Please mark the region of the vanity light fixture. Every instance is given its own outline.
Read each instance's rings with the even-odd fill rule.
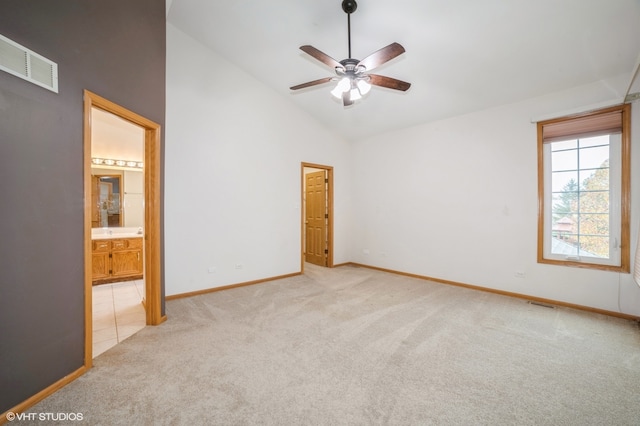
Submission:
[[[143,169],[143,162],[132,161],[111,159],[97,158],[92,158],[92,164],[97,165],[116,166],[126,168],[139,169]]]

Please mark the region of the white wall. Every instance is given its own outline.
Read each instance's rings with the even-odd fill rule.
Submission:
[[[601,106],[624,95],[628,75],[541,98],[410,128],[349,144],[332,134],[275,92],[169,24],[167,30],[167,101],[165,171],[165,249],[166,295],[171,295],[292,273],[300,270],[301,161],[334,166],[335,188],[335,263],[354,262],[628,314],[640,315],[640,290],[627,274],[536,264],[537,227],[537,173],[536,128],[530,119],[557,116],[580,109]],[[640,159],[639,135],[633,134],[632,195],[632,254],[635,249],[640,217],[639,197]],[[633,129],[640,128],[640,106],[635,104]],[[526,273],[524,278],[515,277],[516,270]],[[234,269],[240,262],[244,269]]]
[[[338,136],[330,133],[287,100],[168,23],[167,30],[167,105],[165,137],[165,251],[166,296],[299,272],[301,257],[301,162],[310,162],[334,167],[335,232],[334,263],[349,262],[351,176],[349,167],[350,145]],[[242,264],[242,269],[236,269],[236,264]]]
[[[628,274],[537,264],[537,144],[536,125],[531,122],[532,118],[601,104],[623,97],[629,76],[621,76],[611,80],[537,99],[436,122],[370,138],[353,144],[353,202],[352,261],[360,263],[447,280],[629,314],[640,315],[640,290]],[[639,219],[640,137],[636,132],[632,137],[632,250],[635,250]],[[640,104],[635,104],[633,115],[632,129],[640,129]],[[515,271],[525,272],[525,278],[515,277]]]
[[[124,173],[124,189],[123,198],[124,220],[124,227],[144,227],[144,176],[142,172],[126,170]]]

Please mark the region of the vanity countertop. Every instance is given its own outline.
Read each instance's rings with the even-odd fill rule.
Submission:
[[[142,234],[134,233],[114,233],[112,234],[102,234],[92,235],[92,240],[117,239],[128,238],[142,238],[143,236]]]
[[[92,240],[118,239],[131,238],[143,238],[143,228],[139,227],[112,227],[110,228],[92,228]]]

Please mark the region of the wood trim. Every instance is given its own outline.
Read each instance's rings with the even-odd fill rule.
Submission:
[[[147,325],[158,325],[164,321],[161,310],[161,240],[161,222],[160,218],[161,204],[161,183],[160,179],[161,173],[161,142],[160,125],[150,122],[149,126],[145,128],[145,162],[144,166],[145,216],[145,271],[145,294],[147,303],[146,316]]]
[[[92,108],[98,108],[116,115],[143,128],[145,133],[144,154],[145,213],[145,271],[146,321],[147,325],[158,325],[166,320],[161,311],[161,235],[160,222],[161,126],[156,123],[85,89],[83,114],[84,124],[83,134],[84,138],[84,153],[83,157],[84,165],[84,243],[85,253],[84,257],[85,289],[85,368],[92,368],[92,294],[91,269],[91,208],[90,204],[91,196],[90,178],[91,174],[91,124]]]
[[[622,110],[622,122],[623,126],[621,143],[622,165],[621,176],[622,180],[621,195],[621,264],[620,268],[621,272],[630,273],[630,263],[631,241],[630,234],[631,190],[631,104],[624,104]]]
[[[12,413],[17,414],[25,411],[45,398],[51,395],[60,389],[76,379],[88,371],[88,367],[83,366],[44,389],[12,408],[8,410],[0,415],[0,424],[11,421],[7,419],[7,414]]]
[[[93,355],[92,349],[93,341],[92,314],[92,268],[91,261],[92,257],[91,216],[91,193],[92,189],[91,180],[91,132],[92,102],[90,97],[85,90],[84,96],[83,115],[83,160],[84,216],[84,256],[85,320],[84,329],[85,347],[84,366],[87,370],[91,368]]]
[[[538,221],[537,262],[547,264],[625,273],[630,273],[630,247],[631,171],[631,104],[624,104],[607,108],[539,122],[537,124],[538,166]],[[544,143],[543,128],[546,124],[610,113],[620,111],[622,115],[621,164],[621,209],[620,216],[621,220],[620,265],[604,265],[585,262],[581,262],[544,258]]]
[[[544,201],[544,150],[543,129],[542,122],[537,122],[537,159],[538,181],[538,213],[537,254],[537,263],[545,263],[544,254],[544,210],[545,206]]]
[[[300,253],[301,257],[301,273],[304,273],[304,268],[305,258],[304,253],[305,249],[304,244],[304,234],[305,230],[304,224],[305,220],[304,213],[304,204],[305,200],[304,196],[305,186],[305,175],[304,171],[305,167],[320,169],[323,169],[327,171],[328,186],[327,194],[328,193],[327,199],[328,197],[327,207],[329,216],[328,221],[328,230],[327,232],[328,246],[327,267],[334,267],[333,261],[334,255],[334,184],[333,166],[329,166],[312,163],[302,162],[301,165],[301,206],[300,210],[301,242],[301,249]]]
[[[438,283],[476,290],[531,301],[585,311],[625,319],[629,320],[640,321],[640,317],[632,315],[595,308],[549,299],[512,292],[500,290],[458,282],[431,277],[417,274],[409,273],[357,263],[349,262],[348,265],[366,268],[394,274],[414,278],[431,281]]]
[[[288,274],[261,279],[240,283],[207,289],[196,291],[178,294],[167,296],[165,298],[166,301],[172,300],[191,297],[215,292],[236,288],[258,284],[281,279],[293,277],[302,275],[304,272],[297,272]]]

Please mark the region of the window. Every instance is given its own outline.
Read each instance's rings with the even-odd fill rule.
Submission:
[[[538,184],[539,188],[538,239],[538,262],[625,272],[630,271],[629,250],[630,243],[629,228],[630,200],[630,105],[622,105],[586,114],[538,122]]]

